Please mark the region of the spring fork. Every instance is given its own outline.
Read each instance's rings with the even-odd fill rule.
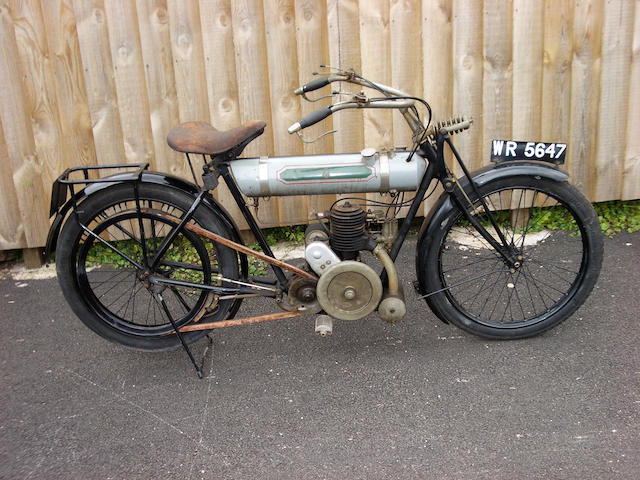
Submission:
[[[440,136],[439,141],[445,141],[449,146],[464,174],[469,181],[471,187],[474,193],[478,198],[490,222],[497,234],[502,245],[494,239],[480,223],[472,216],[470,211],[468,211],[466,206],[454,196],[454,200],[458,201],[463,213],[466,218],[487,241],[500,255],[512,269],[515,262],[514,256],[504,235],[498,226],[489,208],[481,195],[468,170],[462,161],[459,154],[451,141],[448,132]],[[455,184],[470,203],[469,198],[459,184],[454,180]]]

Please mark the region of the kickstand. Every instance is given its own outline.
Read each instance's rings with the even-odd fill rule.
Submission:
[[[182,334],[179,330],[163,298],[161,294],[157,293],[157,297],[164,311],[172,326],[195,369],[199,379],[203,379],[203,368],[206,355],[213,342],[211,337],[208,333],[206,336],[208,344],[204,351],[200,366],[196,361],[187,344],[184,339]]]

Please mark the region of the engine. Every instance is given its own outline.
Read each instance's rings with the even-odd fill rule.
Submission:
[[[354,320],[364,318],[377,309],[384,321],[395,322],[403,318],[406,311],[395,268],[384,247],[371,235],[367,232],[367,214],[360,206],[347,201],[335,204],[329,213],[329,225],[322,223],[311,224],[307,229],[305,236],[305,257],[311,269],[319,275],[316,291],[317,300],[321,308],[332,317],[344,320]],[[388,288],[384,289],[380,277],[373,268],[360,261],[360,251],[370,251],[381,261],[387,272]]]

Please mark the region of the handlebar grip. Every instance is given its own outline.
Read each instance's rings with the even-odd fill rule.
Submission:
[[[331,115],[332,111],[330,106],[322,109],[317,110],[308,115],[304,117],[298,122],[292,125],[288,129],[288,133],[292,134],[300,130],[308,127],[322,120]]]
[[[316,90],[325,86],[330,83],[329,77],[321,77],[310,82],[296,89],[294,93],[297,95],[308,92]]]
[[[304,117],[299,121],[300,127],[302,129],[306,128],[328,117],[332,112],[330,107],[324,107],[326,108],[319,109]]]

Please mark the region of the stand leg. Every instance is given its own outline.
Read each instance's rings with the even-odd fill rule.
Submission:
[[[198,378],[202,379],[203,375],[201,367],[197,363],[194,358],[189,348],[177,326],[161,294],[157,293],[157,297],[164,311],[180,341],[183,347],[190,359],[196,371]],[[211,337],[208,337],[210,344],[212,343]]]

